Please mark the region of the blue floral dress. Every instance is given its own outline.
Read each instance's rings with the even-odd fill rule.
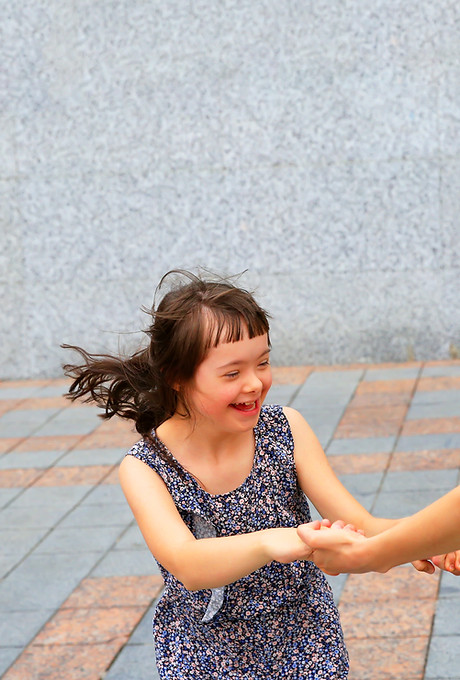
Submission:
[[[311,561],[298,561],[287,564],[273,562],[227,586],[211,590],[189,591],[159,564],[166,586],[155,613],[154,632],[158,673],[162,680],[202,680],[227,678],[237,680],[310,679],[345,680],[348,676],[348,657],[332,592],[323,574]],[[196,537],[226,536],[274,527],[293,527],[310,520],[308,501],[298,486],[293,453],[294,445],[289,424],[280,406],[263,406],[255,431],[255,456],[252,470],[246,480],[236,489],[224,494],[212,495],[201,488],[196,479],[183,468],[154,434],[152,442],[141,440],[127,453],[143,461],[162,477],[184,521]]]

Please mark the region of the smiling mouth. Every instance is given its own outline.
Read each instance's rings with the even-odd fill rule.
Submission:
[[[258,406],[258,400],[255,401],[235,403],[231,404],[232,407],[239,411],[246,412],[250,412],[255,410]]]

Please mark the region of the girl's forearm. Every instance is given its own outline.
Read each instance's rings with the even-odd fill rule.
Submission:
[[[437,501],[414,515],[400,521],[389,529],[370,539],[358,547],[364,552],[364,561],[369,569],[375,571],[386,571],[394,566],[420,559],[425,559],[434,555],[447,553],[460,549],[460,486]]]
[[[295,528],[273,528],[249,533],[223,537],[196,539],[190,540],[181,545],[174,564],[168,565],[168,569],[190,590],[196,590],[220,587],[231,583],[253,572],[271,561],[289,562],[299,559],[308,559],[311,555],[311,550],[298,536]]]

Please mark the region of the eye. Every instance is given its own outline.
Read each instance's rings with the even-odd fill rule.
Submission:
[[[224,377],[232,379],[237,377],[238,375],[238,371],[233,371],[233,372],[226,373]]]
[[[271,360],[267,359],[265,360],[258,365],[263,368],[268,366],[270,365],[270,361]]]

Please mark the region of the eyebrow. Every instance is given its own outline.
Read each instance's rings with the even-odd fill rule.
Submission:
[[[232,366],[243,363],[247,363],[245,361],[237,360],[233,360],[225,364],[218,367],[218,371],[229,367],[230,366]],[[257,360],[270,353],[271,349],[270,347],[266,347],[268,348],[260,354],[257,358]]]

